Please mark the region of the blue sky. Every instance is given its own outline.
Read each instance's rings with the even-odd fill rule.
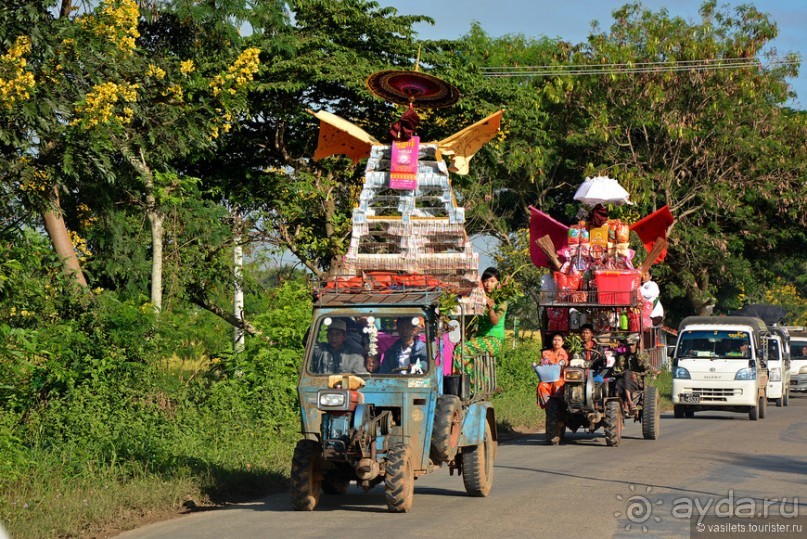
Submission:
[[[478,21],[485,32],[494,37],[510,34],[523,34],[529,37],[559,37],[570,42],[584,42],[590,32],[592,21],[598,21],[602,30],[608,29],[612,22],[611,12],[625,4],[629,0],[564,0],[551,2],[538,0],[376,0],[381,6],[393,6],[402,14],[427,15],[435,20],[435,26],[422,24],[415,27],[422,39],[455,39],[467,33],[473,21]],[[791,52],[798,53],[804,62],[807,51],[807,0],[764,0],[728,1],[718,0],[719,5],[751,4],[772,16],[779,29],[779,35],[772,44],[780,54]],[[700,20],[698,12],[702,0],[644,0],[642,5],[655,11],[665,8],[671,15],[694,21]],[[799,97],[789,104],[800,109],[807,109],[807,66],[802,63],[800,78],[789,81]]]

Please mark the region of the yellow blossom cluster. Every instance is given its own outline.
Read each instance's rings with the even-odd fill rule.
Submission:
[[[30,91],[35,87],[35,79],[32,73],[25,71],[27,61],[24,56],[31,51],[31,40],[25,36],[19,36],[12,47],[0,57],[0,101],[7,109],[11,109],[15,102],[27,100],[30,96]]]
[[[232,65],[228,69],[226,74],[215,76],[210,83],[211,88],[214,96],[217,96],[226,89],[230,94],[234,94],[252,80],[259,68],[260,62],[259,55],[261,51],[257,48],[248,48],[243,51]]]
[[[184,98],[183,88],[178,84],[171,84],[163,91],[162,95],[171,99],[176,102],[182,102]]]
[[[95,86],[86,96],[85,102],[76,107],[77,118],[72,121],[71,125],[83,124],[90,128],[113,121],[123,124],[129,124],[133,117],[134,112],[131,107],[123,106],[117,115],[115,107],[119,102],[132,103],[137,101],[137,90],[140,86],[135,84],[107,82]]]
[[[146,76],[154,78],[158,80],[162,80],[166,74],[165,70],[153,64],[149,64],[148,68],[146,72]]]
[[[96,34],[110,41],[125,53],[131,53],[135,48],[135,41],[140,35],[138,29],[139,9],[135,0],[102,0],[99,15],[87,15],[77,18],[76,22]]]
[[[180,67],[180,72],[184,75],[189,75],[195,71],[195,66],[193,60],[187,60],[181,62]]]
[[[74,231],[70,230],[72,231],[68,231],[71,243],[73,244],[74,248],[79,256],[86,257],[93,256],[87,245],[86,239],[85,239],[80,236]]]
[[[22,181],[19,187],[20,191],[38,191],[43,192],[48,188],[49,178],[48,173],[42,170],[36,169],[33,174],[33,179]]]
[[[210,127],[209,139],[214,140],[220,136],[220,132],[227,133],[232,129],[232,113],[228,111],[226,112],[217,107],[216,112],[219,116],[214,119]]]
[[[18,316],[18,315],[22,317],[26,317],[33,314],[33,313],[24,309],[17,311],[16,307],[12,306],[9,310],[9,316],[12,317]]]
[[[91,209],[85,203],[80,203],[76,208],[80,223],[85,228],[90,226],[94,223],[98,221],[98,218],[93,215]]]

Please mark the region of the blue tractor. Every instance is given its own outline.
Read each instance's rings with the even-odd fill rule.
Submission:
[[[316,301],[298,385],[302,433],[294,451],[291,473],[291,499],[294,510],[314,511],[322,494],[337,495],[344,493],[352,482],[366,490],[383,483],[389,512],[409,512],[413,505],[415,479],[445,466],[462,477],[467,495],[485,497],[491,491],[497,442],[495,412],[489,398],[496,384],[495,362],[488,354],[466,359],[472,364],[471,374],[451,374],[453,348],[462,346],[464,335],[463,315],[456,308],[450,313],[440,312],[440,290],[393,289],[348,291],[323,289]]]

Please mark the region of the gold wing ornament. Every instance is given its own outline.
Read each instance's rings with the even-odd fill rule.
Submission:
[[[334,155],[346,155],[354,164],[370,155],[371,146],[382,144],[363,129],[349,121],[334,114],[322,110],[317,112],[309,110],[311,114],[320,120],[320,129],[317,147],[313,157],[315,161]],[[469,161],[482,146],[496,136],[499,131],[503,109],[436,143],[440,155],[448,157],[450,161],[449,171],[462,175],[469,174]]]
[[[371,146],[381,144],[381,143],[357,125],[334,114],[321,110],[317,112],[307,111],[320,120],[320,128],[317,147],[313,157],[315,161],[334,155],[345,155],[355,164],[364,158],[369,157]]]
[[[462,175],[469,174],[469,161],[482,146],[496,136],[499,130],[503,109],[446,138],[436,143],[442,155],[447,156],[451,162],[449,171]]]

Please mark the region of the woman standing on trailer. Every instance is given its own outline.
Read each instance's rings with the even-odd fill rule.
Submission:
[[[505,336],[505,319],[507,308],[507,301],[495,302],[491,295],[500,287],[500,274],[497,268],[490,267],[485,269],[481,277],[481,282],[486,295],[487,308],[484,315],[479,318],[477,335],[466,342],[462,349],[456,349],[454,359],[454,373],[460,373],[471,374],[473,367],[473,357],[482,352],[487,352],[494,357],[498,356],[502,349]]]

